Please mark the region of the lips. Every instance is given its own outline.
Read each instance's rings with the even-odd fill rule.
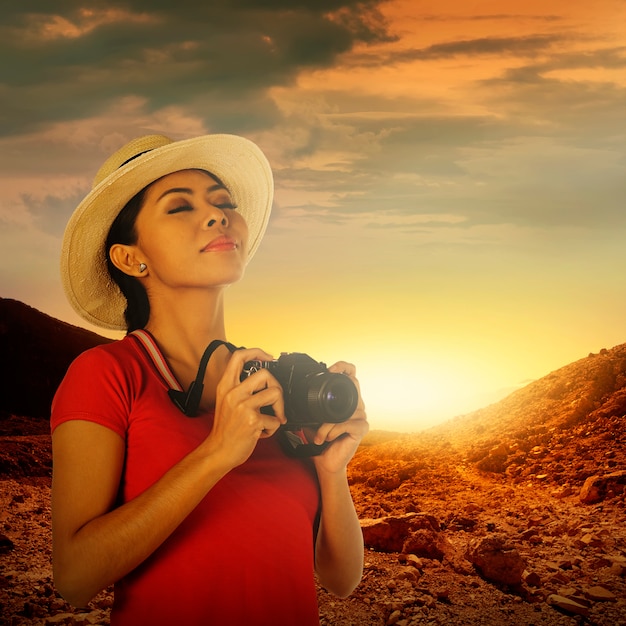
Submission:
[[[210,252],[229,251],[237,249],[237,242],[233,239],[229,237],[225,236],[220,236],[208,243],[202,250],[202,252]]]

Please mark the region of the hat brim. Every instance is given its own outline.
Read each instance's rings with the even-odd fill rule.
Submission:
[[[273,179],[270,166],[263,152],[252,142],[240,136],[221,134],[214,134],[170,143],[145,153],[122,166],[96,185],[79,205],[68,222],[63,239],[61,255],[61,273],[64,290],[70,302],[79,315],[94,325],[111,330],[126,330],[125,317],[126,299],[110,277],[106,264],[105,241],[113,221],[129,200],[151,183],[167,174],[186,169],[203,169],[217,176],[229,190],[248,227],[248,260],[255,254],[268,224],[273,198]]]

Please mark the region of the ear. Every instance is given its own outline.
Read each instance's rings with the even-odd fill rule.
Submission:
[[[114,244],[109,251],[109,256],[113,264],[121,271],[130,276],[137,277],[141,277],[146,275],[146,272],[140,270],[140,261],[137,257],[137,251],[135,246],[120,244]]]

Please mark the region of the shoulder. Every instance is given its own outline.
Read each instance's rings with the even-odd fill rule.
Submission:
[[[63,381],[88,377],[90,381],[99,380],[112,380],[120,377],[126,380],[131,380],[140,375],[144,371],[146,365],[144,355],[133,337],[127,336],[122,339],[90,348],[78,355],[70,365]]]
[[[123,363],[137,354],[137,348],[135,340],[131,336],[127,336],[122,339],[98,345],[88,349],[81,353],[75,358],[70,367],[77,365],[82,366],[99,362],[115,363],[116,362]]]
[[[55,394],[52,405],[53,422],[57,423],[62,419],[85,417],[105,412],[109,413],[117,411],[122,415],[128,414],[131,405],[145,375],[145,366],[142,360],[142,356],[134,339],[126,336],[124,339],[90,348],[76,357],[69,367]]]

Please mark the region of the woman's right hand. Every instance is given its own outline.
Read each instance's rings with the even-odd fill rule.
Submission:
[[[252,453],[259,439],[272,436],[286,420],[284,412],[283,393],[282,388],[273,375],[266,369],[262,369],[242,381],[240,379],[243,366],[247,361],[256,360],[267,361],[274,357],[259,349],[254,348],[236,350],[232,355],[217,386],[215,413],[213,428],[205,443],[208,452],[223,460],[226,471],[244,463]],[[271,406],[274,416],[261,412],[261,407]]]

